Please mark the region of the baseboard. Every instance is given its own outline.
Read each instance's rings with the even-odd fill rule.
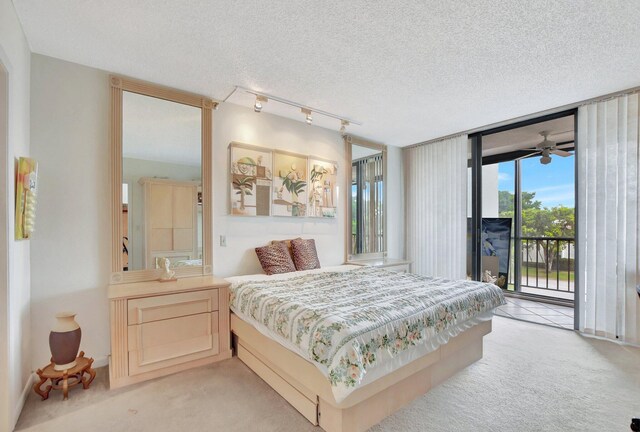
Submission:
[[[591,339],[595,339],[603,341],[611,342],[618,345],[623,346],[627,346],[635,348],[640,348],[640,342],[636,343],[635,341],[627,341],[616,339],[606,337],[590,333],[584,332],[579,331],[580,336]]]
[[[14,409],[13,416],[11,424],[11,431],[15,427],[24,406],[27,398],[34,382],[36,376],[35,373],[31,373],[28,378],[23,389],[19,399],[18,400],[17,404]]]
[[[92,367],[93,369],[101,367],[108,366],[109,362],[109,356],[104,356],[93,360],[94,361]]]

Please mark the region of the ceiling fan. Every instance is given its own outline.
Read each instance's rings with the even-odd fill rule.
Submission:
[[[542,155],[540,159],[540,163],[544,165],[549,164],[552,160],[549,154],[554,154],[563,157],[567,157],[573,155],[573,153],[563,150],[556,148],[556,142],[548,139],[549,133],[548,131],[543,131],[539,133],[543,137],[543,141],[537,144],[535,148],[527,149],[525,150],[530,151],[534,151],[529,156],[539,153]]]

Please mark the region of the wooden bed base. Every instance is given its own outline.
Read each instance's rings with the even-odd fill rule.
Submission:
[[[355,432],[364,431],[469,365],[482,358],[482,337],[491,332],[491,321],[484,322],[467,330],[436,350],[356,390],[340,403],[335,402],[329,382],[313,364],[264,335],[232,313],[231,318],[231,329],[234,336],[234,347],[239,358],[313,424],[318,425],[327,432]]]

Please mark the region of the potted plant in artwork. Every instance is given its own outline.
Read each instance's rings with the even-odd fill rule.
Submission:
[[[233,182],[233,186],[235,190],[237,190],[236,194],[240,196],[240,210],[245,210],[245,196],[249,195],[253,195],[252,191],[253,189],[253,185],[254,179],[251,177],[244,177],[240,178],[236,178]]]
[[[291,194],[292,204],[292,216],[299,216],[301,212],[300,211],[303,204],[299,202],[298,197],[305,189],[306,183],[303,177],[296,169],[296,165],[292,164],[291,169],[286,175],[280,177],[283,183],[282,187],[286,189]]]

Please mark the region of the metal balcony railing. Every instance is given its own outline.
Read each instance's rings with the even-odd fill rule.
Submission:
[[[530,288],[571,293],[575,291],[574,285],[575,267],[575,239],[568,237],[521,237],[521,244],[521,288]],[[510,284],[514,284],[515,277],[513,269],[514,261],[512,255],[510,277]],[[555,296],[550,291],[549,296]],[[515,244],[514,238],[511,244]]]

